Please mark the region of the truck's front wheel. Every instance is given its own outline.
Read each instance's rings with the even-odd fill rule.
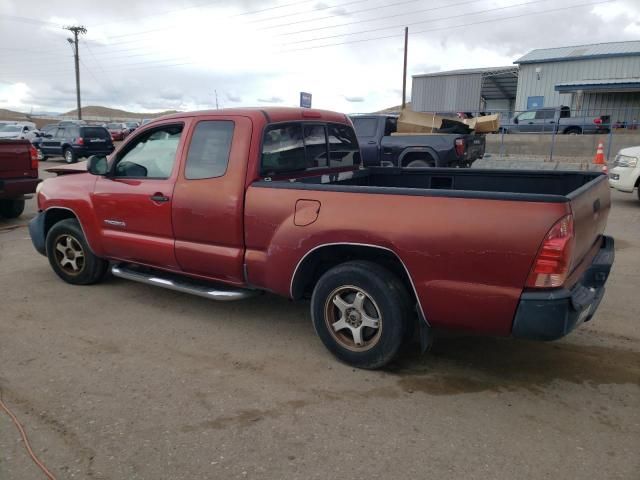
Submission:
[[[321,277],[314,290],[311,302],[311,312],[315,330],[326,347],[339,359],[355,367],[373,369],[382,367],[394,358],[402,344],[409,322],[410,303],[408,294],[402,282],[390,271],[371,262],[361,261],[350,261],[332,268]]]
[[[46,238],[46,252],[51,266],[57,275],[67,283],[78,285],[87,285],[99,282],[105,276],[108,266],[108,262],[94,255],[91,251],[77,220],[73,219],[66,219],[55,224],[49,231]]]

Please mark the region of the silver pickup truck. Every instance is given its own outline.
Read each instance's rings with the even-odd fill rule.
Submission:
[[[513,118],[509,125],[505,125],[500,129],[507,133],[552,133],[571,134],[594,133],[609,133],[610,116],[604,115],[595,117],[583,115],[572,117],[570,108],[566,106],[561,107],[543,108],[527,111],[520,113]]]

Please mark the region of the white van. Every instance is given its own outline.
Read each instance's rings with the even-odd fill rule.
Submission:
[[[638,198],[640,199],[640,190],[639,186],[640,182],[640,146],[621,149],[616,156],[612,165],[609,171],[609,185],[617,190],[628,193],[633,193],[635,188],[638,188]]]

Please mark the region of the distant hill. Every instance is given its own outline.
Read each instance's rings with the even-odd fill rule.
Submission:
[[[9,110],[5,109],[0,109],[0,120],[21,120],[25,121],[29,120],[29,118],[28,114],[23,113]]]
[[[399,113],[401,110],[401,105],[397,105],[399,106],[390,107],[373,113],[378,113],[382,114],[389,113]],[[406,104],[406,108],[410,110],[411,110],[411,102],[407,102]]]
[[[116,119],[135,118],[139,119],[146,118],[153,118],[178,112],[175,110],[170,110],[154,113],[140,113],[132,112],[100,106],[87,106],[81,108],[83,118],[98,117],[111,118]],[[65,117],[77,117],[77,108],[61,115]]]

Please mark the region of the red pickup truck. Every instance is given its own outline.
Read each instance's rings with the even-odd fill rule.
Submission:
[[[219,300],[241,299],[265,291],[296,299],[310,298],[311,317],[318,336],[334,355],[355,367],[378,368],[390,361],[414,332],[426,346],[433,328],[547,340],[559,338],[595,314],[614,258],[613,240],[603,235],[611,203],[607,177],[599,173],[378,167],[361,168],[358,144],[350,120],[342,114],[310,109],[266,108],[181,113],[160,118],[136,130],[111,157],[91,156],[85,171],[46,180],[38,195],[39,214],[29,225],[34,247],[48,258],[53,270],[66,282],[85,285],[99,282],[109,270],[116,276]]]
[[[38,177],[38,160],[37,151],[28,140],[0,140],[0,216],[6,218],[16,218],[23,213],[25,206],[25,198],[30,194],[35,193],[37,185],[41,181]]]

